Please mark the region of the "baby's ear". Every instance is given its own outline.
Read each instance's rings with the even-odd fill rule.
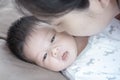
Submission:
[[[103,8],[107,7],[110,3],[110,0],[98,0],[98,1],[100,4],[102,8]]]

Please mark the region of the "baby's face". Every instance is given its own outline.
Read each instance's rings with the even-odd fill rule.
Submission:
[[[38,65],[51,70],[55,71],[59,71],[64,69],[70,65],[71,65],[74,60],[76,59],[77,55],[77,47],[75,39],[71,36],[67,34],[62,32],[63,33],[58,33],[54,30],[49,28],[41,28],[41,29],[34,31],[30,36],[29,38],[28,36],[26,43],[24,47],[24,52],[26,57],[34,62]]]

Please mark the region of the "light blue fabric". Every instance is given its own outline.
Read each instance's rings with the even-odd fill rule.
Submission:
[[[90,37],[88,43],[88,44],[84,50],[80,54],[74,63],[69,67],[66,70],[62,71],[64,75],[68,77],[71,80],[120,80],[120,21],[113,19],[112,21],[106,29],[102,32],[96,35]]]

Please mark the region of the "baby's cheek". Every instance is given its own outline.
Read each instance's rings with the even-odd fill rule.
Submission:
[[[50,60],[46,63],[46,68],[50,70],[57,71],[62,71],[60,70],[64,69],[64,67],[63,62],[58,60],[52,59]]]

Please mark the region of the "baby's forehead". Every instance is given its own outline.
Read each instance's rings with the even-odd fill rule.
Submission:
[[[28,41],[29,40],[33,40],[33,39],[38,37],[38,39],[41,35],[41,38],[45,36],[46,37],[48,36],[46,35],[51,35],[57,32],[53,29],[54,28],[48,27],[44,26],[46,27],[42,26],[43,27],[39,26],[35,27],[37,26],[34,26],[34,27],[31,31],[29,35],[29,37],[28,35],[26,40]]]
[[[46,29],[53,30],[54,29],[54,25],[50,24],[46,22],[44,22],[38,21],[40,22],[36,22],[33,26],[33,29],[41,29],[41,30],[43,29],[46,30],[44,29],[48,30]]]
[[[43,26],[45,27],[41,27],[37,26],[39,27],[34,28],[33,32],[35,32],[39,33],[37,32],[42,33],[50,32],[50,33],[54,31],[55,33],[55,29],[52,29],[54,28]]]

